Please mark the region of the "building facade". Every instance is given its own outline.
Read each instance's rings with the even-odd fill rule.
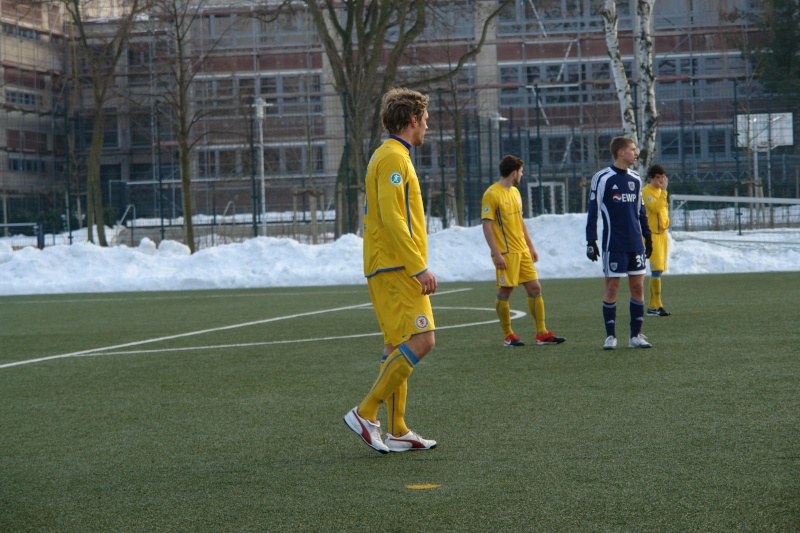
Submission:
[[[464,223],[476,223],[481,192],[496,176],[496,162],[503,153],[516,153],[526,161],[528,215],[584,210],[585,181],[600,167],[609,163],[608,142],[623,131],[601,21],[599,0],[559,0],[540,3],[524,0],[507,7],[488,29],[486,43],[457,76],[457,84],[432,84],[423,88],[431,97],[431,126],[425,146],[414,150],[415,165],[431,204],[448,211],[447,190],[463,190]],[[333,210],[342,200],[343,173],[357,186],[359,177],[348,174],[343,95],[333,88],[331,67],[309,12],[300,4],[272,19],[258,3],[198,9],[191,18],[191,36],[182,46],[193,73],[188,88],[194,213],[215,217],[263,211],[306,217],[311,196],[318,209]],[[736,114],[774,112],[740,50],[754,29],[725,18],[724,12],[752,9],[746,0],[698,5],[690,0],[662,0],[656,6],[653,27],[659,123],[655,161],[667,166],[676,188],[731,194],[738,183],[759,180],[752,173],[753,154],[737,144]],[[158,16],[140,20],[117,70],[114,93],[107,101],[101,179],[106,202],[120,213],[134,205],[139,217],[181,217],[180,176],[177,147],[181,123],[174,73],[177,42]],[[40,77],[42,107],[30,89],[6,89],[4,155],[12,154],[16,129],[37,152],[24,153],[26,164],[3,162],[3,169],[21,165],[38,178],[23,181],[24,169],[0,181],[3,192],[51,187],[53,197],[63,196],[65,180],[57,162],[63,120],[59,117],[57,76],[48,72],[63,72],[63,24],[55,31],[42,13],[38,32],[48,38],[36,45],[4,32],[4,38],[18,45],[18,62]],[[440,4],[426,31],[406,51],[398,85],[420,79],[427,72],[443,72],[450,61],[477,46],[487,10],[498,4],[478,0]],[[60,166],[80,172],[80,161],[91,140],[92,105],[86,95],[79,95],[69,121],[75,161]],[[620,47],[632,81],[638,80],[634,59],[632,2],[618,2]],[[754,156],[770,159],[775,183],[790,183],[795,156],[777,151]],[[14,71],[3,45],[6,88]],[[30,126],[12,127],[12,113],[29,119]],[[9,98],[28,99],[24,109],[9,108]],[[23,46],[45,48],[51,52],[22,53]],[[93,25],[99,36],[107,22],[98,19]],[[259,189],[265,181],[265,205],[260,206]],[[28,27],[19,13],[14,28]]]

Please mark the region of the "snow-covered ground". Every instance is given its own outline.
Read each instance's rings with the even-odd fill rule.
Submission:
[[[350,234],[328,244],[309,245],[288,239],[260,237],[237,243],[205,248],[192,255],[184,244],[166,240],[159,246],[146,238],[138,247],[117,246],[104,248],[85,242],[85,233],[73,232],[74,244],[50,246],[54,236],[46,236],[48,246],[42,251],[32,245],[13,252],[8,239],[0,239],[0,295],[250,288],[363,284],[361,238]],[[797,230],[746,232],[740,236],[735,232],[684,232],[671,234],[669,265],[669,274],[688,274],[800,270],[800,237]],[[526,221],[540,257],[537,267],[541,279],[602,277],[601,265],[589,261],[585,255],[585,214],[543,215]],[[468,228],[455,227],[429,235],[429,267],[440,282],[494,280],[494,270],[481,229],[477,226]],[[778,244],[789,241],[796,245]]]

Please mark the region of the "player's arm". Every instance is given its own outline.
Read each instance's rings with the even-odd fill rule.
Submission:
[[[491,252],[494,265],[498,269],[503,271],[506,267],[505,259],[497,245],[493,229],[494,219],[482,218],[482,224],[483,234]]]
[[[526,225],[524,219],[520,213],[520,217],[522,220],[522,227],[524,238],[532,257],[533,263],[538,262],[539,257],[538,256],[538,252],[536,251]]]
[[[648,236],[652,234],[648,222],[647,214],[645,206],[644,201],[641,201],[639,207],[638,218],[642,233],[643,236]]]
[[[407,272],[411,276],[418,276],[428,268],[419,249],[411,236],[411,221],[406,218],[406,212],[409,199],[407,197],[407,175],[402,171],[399,183],[394,183],[391,177],[397,171],[384,171],[378,177],[377,182],[378,202],[380,209],[382,223],[387,232],[395,250]],[[398,157],[398,161],[386,162],[381,166],[387,169],[405,168]]]
[[[599,209],[599,204],[602,200],[601,196],[598,192],[599,181],[599,176],[595,175],[591,182],[589,200],[587,211],[586,242],[597,241],[597,221]]]
[[[669,209],[668,194],[666,189],[662,189],[662,209],[659,213],[659,230],[663,231],[669,228],[670,221],[669,216]]]

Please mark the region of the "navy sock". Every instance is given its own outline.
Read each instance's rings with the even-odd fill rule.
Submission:
[[[645,305],[644,301],[639,301],[632,299],[630,301],[630,314],[631,320],[630,325],[631,333],[631,337],[635,337],[641,333],[644,317]]]
[[[603,300],[603,315],[607,336],[616,336],[615,331],[616,307],[616,303],[608,303]]]

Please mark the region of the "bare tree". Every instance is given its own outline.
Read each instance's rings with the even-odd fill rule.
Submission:
[[[212,35],[203,36],[204,12],[211,11],[204,0],[155,0],[153,15],[157,21],[157,35],[164,43],[157,48],[166,51],[167,56],[157,58],[158,65],[156,95],[169,111],[177,145],[181,181],[184,241],[193,254],[196,250],[193,221],[191,151],[203,137],[203,133],[196,131],[196,127],[209,113],[201,107],[197,106],[193,97],[194,83],[196,77],[225,34],[231,27],[229,22]]]
[[[642,128],[637,128],[637,119],[629,81],[622,59],[619,45],[618,26],[615,0],[606,0],[601,14],[603,21],[608,54],[611,61],[617,97],[620,104],[624,135],[637,141],[640,152],[638,166],[647,169],[654,154],[658,120],[655,91],[655,78],[652,64],[653,60],[653,43],[651,30],[654,0],[636,0],[636,9],[638,27],[633,29],[637,34],[636,55],[640,79],[638,86],[643,97],[644,113]]]
[[[86,11],[92,7],[82,0],[62,0],[70,20],[70,37],[73,43],[77,43],[77,52],[85,65],[85,71],[74,73],[77,90],[84,86],[90,86],[94,113],[92,120],[92,134],[87,166],[86,182],[87,196],[87,228],[89,241],[93,242],[93,225],[97,225],[98,244],[104,247],[108,245],[105,233],[104,209],[100,181],[100,167],[105,124],[106,103],[112,92],[116,68],[126,48],[134,20],[145,6],[145,0],[130,0],[123,14],[115,20],[113,24],[104,25],[103,29],[108,31],[91,31],[88,26],[90,21]]]
[[[443,9],[444,5],[418,0],[387,0],[383,2],[372,2],[368,0],[304,0],[320,39],[330,66],[335,90],[345,95],[344,102],[346,117],[347,142],[350,148],[348,159],[355,176],[354,184],[360,185],[363,181],[369,153],[375,148],[380,138],[379,103],[380,96],[397,83],[405,52],[426,29],[432,9]],[[482,25],[481,38],[456,61],[452,68],[431,78],[409,79],[405,80],[409,87],[419,87],[443,81],[457,75],[466,63],[480,52],[490,26],[499,13],[514,0],[504,0],[500,3],[477,0],[469,4]],[[344,156],[340,165],[339,180],[345,182]],[[353,208],[346,216],[354,221],[357,207],[352,201]]]

